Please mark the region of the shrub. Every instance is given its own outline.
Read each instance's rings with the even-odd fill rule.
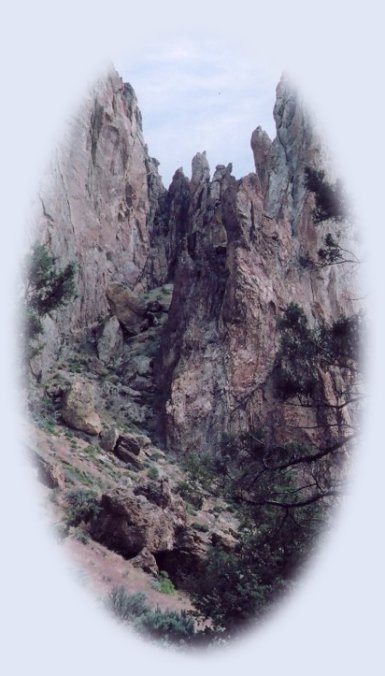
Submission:
[[[68,302],[75,297],[75,276],[76,268],[73,262],[69,263],[62,270],[58,269],[56,258],[50,254],[46,246],[41,244],[35,244],[28,258],[26,267],[27,271],[24,296],[24,337],[28,351],[27,355],[30,359],[41,350],[36,344],[32,346],[31,341],[36,341],[43,332],[42,319],[60,306]]]
[[[241,626],[244,622],[255,618],[259,606],[264,606],[270,591],[268,586],[261,584],[254,566],[243,553],[226,552],[220,549],[214,549],[210,551],[204,575],[197,577],[192,589],[194,604],[198,609],[211,619],[216,629],[220,629],[228,631]]]
[[[345,218],[346,212],[345,198],[340,180],[333,184],[326,181],[325,176],[325,172],[321,170],[316,170],[306,166],[305,171],[305,185],[307,189],[314,193],[316,204],[313,213],[314,222],[319,223],[325,220],[332,219],[337,221],[341,221]]]
[[[199,491],[192,486],[189,482],[185,481],[180,481],[177,485],[176,489],[179,494],[183,499],[193,507],[197,509],[201,509],[203,504],[203,498]]]
[[[132,619],[140,616],[149,610],[149,607],[147,603],[146,595],[142,592],[138,592],[128,595],[124,587],[119,587],[112,590],[107,600],[107,606],[117,617],[119,619],[125,622],[131,621]]]
[[[158,579],[154,581],[153,586],[156,590],[162,593],[167,594],[172,594],[176,591],[173,583],[169,577],[167,571],[160,571]]]
[[[145,594],[140,592],[129,595],[123,587],[119,587],[112,590],[107,600],[107,606],[119,619],[135,628],[140,632],[156,638],[160,638],[167,643],[184,643],[195,635],[195,622],[191,615],[186,611],[162,611],[158,608],[152,609],[147,602]]]
[[[183,643],[195,635],[195,622],[191,615],[186,611],[169,611],[171,610],[162,611],[157,608],[142,615],[135,624],[138,629],[155,638],[162,638],[166,643],[170,642]]]
[[[220,468],[218,465],[217,460],[207,453],[200,454],[196,452],[190,452],[183,458],[182,465],[183,469],[188,473],[192,481],[199,485],[204,489],[210,492],[213,492],[214,483],[218,477],[218,472]]]
[[[159,477],[159,471],[157,467],[153,466],[151,467],[150,467],[147,473],[147,476],[152,480],[157,480]]]
[[[66,499],[69,504],[66,515],[66,521],[69,526],[77,526],[82,521],[89,521],[100,513],[100,506],[97,495],[93,490],[75,489],[66,493]]]
[[[209,527],[205,524],[200,522],[193,522],[192,525],[193,528],[201,532],[207,532],[209,531]]]

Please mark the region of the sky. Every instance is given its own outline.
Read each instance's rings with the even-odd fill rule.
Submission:
[[[186,41],[175,41],[165,45],[154,46],[149,50],[128,56],[123,55],[114,60],[114,64],[120,75],[135,88],[143,118],[144,136],[151,155],[160,161],[160,173],[166,186],[170,183],[176,170],[181,166],[187,176],[191,174],[191,160],[196,153],[206,150],[211,171],[215,170],[217,164],[233,163],[233,174],[238,178],[255,170],[250,143],[251,133],[260,124],[273,139],[275,132],[273,113],[276,85],[280,76],[279,71],[269,72],[259,69],[255,61],[230,50],[218,41],[206,39],[202,42]]]

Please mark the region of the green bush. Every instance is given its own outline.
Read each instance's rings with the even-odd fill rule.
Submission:
[[[207,532],[209,531],[209,527],[205,524],[200,522],[193,522],[192,524],[192,528],[201,532]]]
[[[142,631],[152,637],[162,639],[167,643],[183,643],[195,635],[195,622],[191,615],[186,611],[169,611],[171,610],[162,611],[157,608],[142,615],[135,623],[136,628]]]
[[[333,184],[326,181],[325,176],[325,172],[321,170],[316,170],[306,166],[305,171],[305,185],[307,189],[314,193],[316,203],[313,213],[314,222],[317,224],[328,219],[332,219],[338,222],[343,220],[346,216],[346,201],[341,182],[337,181]]]
[[[68,263],[62,270],[58,269],[56,258],[50,254],[48,248],[44,245],[35,243],[27,261],[26,270],[27,270],[23,303],[24,303],[24,338],[27,349],[27,355],[30,359],[41,350],[34,342],[43,334],[42,319],[60,306],[67,303],[75,297],[75,278],[76,268],[74,262]]]
[[[147,603],[146,595],[142,592],[138,592],[128,595],[126,591],[123,587],[119,587],[112,590],[107,600],[107,606],[119,619],[125,622],[128,622],[138,617],[149,611],[149,607]]]
[[[153,466],[151,466],[148,471],[147,474],[148,477],[152,480],[157,480],[159,477],[159,471],[157,467]]]
[[[68,505],[66,516],[66,521],[69,526],[77,526],[82,521],[88,521],[99,514],[100,510],[100,506],[98,497],[95,491],[82,489],[74,489],[66,492],[66,498]]]
[[[169,577],[167,571],[160,571],[158,579],[154,581],[153,586],[156,590],[162,593],[167,594],[171,594],[175,593],[175,589],[174,585],[172,581]]]

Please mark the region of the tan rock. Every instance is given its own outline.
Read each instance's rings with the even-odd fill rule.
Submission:
[[[111,311],[128,332],[132,334],[138,333],[143,323],[146,311],[146,306],[128,287],[116,282],[112,282],[106,289],[106,294],[110,307]]]
[[[100,418],[94,408],[94,385],[84,379],[77,379],[71,385],[64,398],[64,405],[62,411],[63,420],[71,427],[87,433],[91,435],[97,435],[102,431],[102,426]]]
[[[39,453],[34,453],[34,459],[35,459],[38,472],[38,478],[40,482],[49,488],[63,488],[65,484],[64,476],[62,468],[60,464],[42,457]]]
[[[92,524],[92,535],[95,539],[128,558],[134,558],[146,547],[152,554],[162,551],[171,550],[175,545],[177,533],[181,526],[181,518],[173,513],[172,509],[164,509],[148,501],[144,495],[135,495],[132,490],[117,489],[102,496],[101,505],[101,512]]]
[[[54,361],[57,350],[66,338],[70,340],[74,332],[83,337],[109,310],[105,289],[111,280],[116,280],[127,286],[134,287],[142,273],[149,254],[149,232],[157,204],[158,196],[164,193],[155,160],[149,157],[143,136],[141,115],[134,90],[111,68],[99,80],[85,98],[84,104],[76,115],[72,116],[67,128],[64,141],[54,156],[40,188],[36,211],[37,236],[41,242],[49,242],[52,253],[63,265],[74,260],[77,266],[77,297],[70,305],[59,308],[53,322],[57,328],[55,335],[46,333],[44,355],[47,363]]]

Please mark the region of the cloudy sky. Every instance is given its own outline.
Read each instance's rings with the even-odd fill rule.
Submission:
[[[273,138],[275,133],[272,113],[275,97],[275,89],[280,73],[262,71],[254,61],[238,55],[214,42],[198,43],[184,41],[159,48],[155,46],[149,51],[114,59],[114,64],[124,80],[130,82],[136,91],[143,116],[144,134],[151,155],[160,161],[160,172],[166,185],[170,182],[176,169],[182,167],[188,176],[191,171],[191,160],[196,152],[206,150],[211,170],[218,164],[233,163],[233,173],[238,178],[254,170],[250,141],[252,131],[260,124]]]

